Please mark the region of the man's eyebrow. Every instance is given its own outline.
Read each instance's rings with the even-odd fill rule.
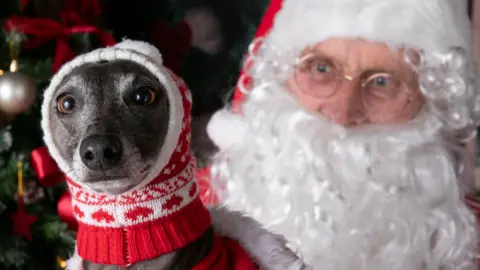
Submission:
[[[368,69],[362,70],[362,75],[360,76],[364,77],[364,76],[368,77],[378,73],[385,73],[393,75],[399,74],[400,73],[398,70],[390,68],[370,68],[372,69]]]
[[[407,72],[409,73],[402,71],[404,70],[383,69],[371,69],[363,71],[361,76],[361,80],[365,80],[369,78],[375,74],[382,73],[384,73],[392,75],[394,79],[399,80],[403,82],[408,84],[414,82],[414,80],[418,80],[417,76],[416,78],[415,76],[415,72],[413,71]]]

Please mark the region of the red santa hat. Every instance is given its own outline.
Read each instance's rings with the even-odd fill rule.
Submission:
[[[260,24],[254,37],[256,39],[262,38],[267,36],[272,27],[274,19],[278,11],[281,9],[283,0],[272,0],[269,5]],[[239,105],[242,103],[245,97],[244,93],[237,88],[236,89],[234,95],[233,106],[234,110],[237,110]],[[242,69],[240,78],[243,78],[244,72]]]
[[[255,36],[256,40],[262,39],[268,46],[262,53],[261,57],[271,57],[271,54],[281,55],[293,51],[300,51],[306,47],[332,37],[361,38],[374,41],[385,42],[392,46],[405,46],[426,51],[445,51],[453,47],[462,47],[470,54],[471,46],[469,21],[467,15],[467,1],[454,0],[305,0],[272,0],[259,27]],[[221,148],[229,147],[244,136],[245,126],[240,117],[233,116],[221,110],[212,119],[208,127],[208,132],[213,141]],[[238,112],[246,97],[244,91],[237,87],[234,95],[233,106],[233,111]],[[251,79],[242,71],[239,84]],[[234,127],[236,136],[231,136],[234,132],[224,135],[229,127]]]

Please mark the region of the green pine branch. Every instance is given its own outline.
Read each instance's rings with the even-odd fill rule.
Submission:
[[[4,205],[4,211],[0,211],[0,269],[11,270],[43,270],[60,269],[57,264],[57,256],[67,259],[72,255],[75,242],[75,232],[68,229],[66,224],[60,220],[57,210],[57,204],[59,199],[66,190],[64,183],[48,189],[38,186],[43,189],[44,197],[35,202],[26,205],[26,210],[29,214],[37,216],[38,220],[31,225],[32,241],[18,235],[12,235],[13,225],[9,214],[16,212],[17,204],[15,195],[17,191],[17,161],[23,161],[24,183],[31,181],[38,181],[30,165],[30,154],[36,148],[43,145],[42,134],[40,123],[41,117],[40,112],[43,90],[47,85],[52,75],[51,71],[52,57],[53,52],[45,53],[48,57],[32,55],[30,51],[20,52],[19,65],[19,71],[33,78],[37,83],[37,100],[29,110],[19,115],[7,126],[1,127],[0,134],[0,207]],[[8,72],[11,61],[7,39],[7,33],[0,31],[0,67],[4,72]],[[73,41],[82,51],[91,49],[89,44],[80,44],[89,40],[84,37]]]

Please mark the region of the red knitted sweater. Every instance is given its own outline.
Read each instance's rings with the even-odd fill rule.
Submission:
[[[72,197],[73,210],[79,224],[77,235],[77,247],[78,253],[82,258],[95,263],[127,266],[145,260],[149,260],[183,247],[201,237],[211,224],[210,215],[198,197],[197,185],[192,177],[195,167],[190,163],[180,174],[168,181],[150,185],[125,195],[117,196],[110,196],[88,192],[69,180],[69,184]]]
[[[68,180],[69,189],[72,195],[72,202],[73,212],[78,222],[77,245],[78,255],[83,259],[99,264],[127,266],[143,261],[153,259],[181,248],[194,241],[204,234],[211,225],[210,215],[198,196],[199,189],[195,176],[195,160],[189,155],[191,98],[186,86],[181,79],[170,73],[179,90],[184,111],[180,134],[177,141],[176,147],[166,165],[162,167],[159,175],[143,187],[125,194],[114,196],[96,193],[86,189],[74,181]],[[216,237],[212,251],[195,269],[255,269],[250,259],[237,243],[227,239]]]
[[[210,215],[198,197],[198,187],[192,177],[194,166],[189,165],[179,176],[176,181],[169,181],[170,187],[159,184],[150,185],[129,195],[123,195],[115,198],[87,192],[77,185],[69,181],[70,188],[74,197],[74,213],[79,221],[79,227],[77,235],[77,249],[79,256],[86,260],[100,264],[128,266],[145,260],[149,260],[183,247],[192,242],[205,233],[211,223]],[[222,270],[227,269],[250,270],[257,269],[248,256],[236,242],[230,239],[221,237],[215,237],[214,244],[210,254],[199,263],[193,270]],[[176,191],[165,196],[164,190],[171,188]]]

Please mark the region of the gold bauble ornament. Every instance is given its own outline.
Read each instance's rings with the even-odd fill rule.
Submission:
[[[36,83],[33,79],[26,75],[19,72],[7,72],[0,76],[0,110],[8,115],[16,115],[24,112],[31,107],[35,100],[36,96],[37,87]]]

